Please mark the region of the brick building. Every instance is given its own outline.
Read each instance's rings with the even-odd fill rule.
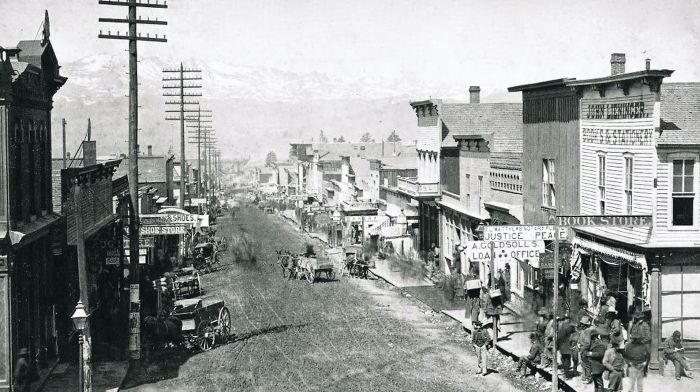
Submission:
[[[12,383],[12,372],[19,348],[27,348],[41,370],[58,355],[56,322],[54,310],[62,298],[55,285],[55,269],[62,259],[54,256],[53,249],[60,247],[52,239],[61,237],[59,227],[60,217],[53,213],[51,169],[51,111],[54,94],[64,85],[67,79],[59,74],[59,66],[49,38],[48,23],[45,24],[42,40],[20,41],[15,48],[0,48],[0,162],[0,315],[0,390],[9,390]]]

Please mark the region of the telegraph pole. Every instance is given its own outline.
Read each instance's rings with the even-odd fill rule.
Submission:
[[[203,109],[198,106],[197,110],[192,110],[197,114],[192,116],[186,117],[186,121],[197,125],[187,125],[188,128],[196,128],[196,130],[190,130],[190,134],[195,134],[195,141],[197,145],[198,156],[197,161],[198,178],[197,181],[197,190],[198,196],[202,196],[201,185],[202,170],[201,163],[201,144],[202,130],[207,130],[212,127],[208,124],[213,122],[211,120],[212,117],[211,110]],[[201,126],[203,122],[205,125]]]
[[[195,69],[185,69],[181,62],[178,69],[164,69],[162,73],[174,73],[179,75],[175,77],[164,77],[162,82],[178,82],[174,84],[163,85],[163,89],[177,89],[180,93],[164,93],[163,97],[178,97],[178,99],[171,101],[166,101],[166,105],[179,105],[179,116],[175,117],[166,117],[166,120],[172,120],[179,121],[181,130],[180,135],[181,141],[180,152],[181,156],[180,161],[180,188],[179,207],[184,210],[185,204],[185,184],[187,177],[185,146],[185,113],[193,110],[186,110],[186,105],[199,105],[199,101],[186,101],[186,97],[191,97],[202,96],[201,92],[196,92],[186,93],[185,89],[201,89],[201,84],[186,84],[187,81],[197,80],[201,80],[201,70]]]
[[[65,118],[62,118],[62,153],[63,151],[62,160],[62,168],[65,169],[67,168],[66,145],[66,123],[67,125]]]
[[[115,35],[108,31],[105,35],[101,29],[98,38],[128,40],[129,48],[129,175],[128,173],[130,201],[129,237],[130,283],[129,348],[131,361],[137,368],[140,363],[141,354],[140,319],[141,310],[140,299],[139,246],[138,201],[138,104],[137,41],[167,42],[165,35],[159,38],[157,34],[152,38],[148,33],[144,38],[137,31],[137,24],[160,25],[167,25],[166,21],[137,18],[137,7],[164,9],[168,7],[164,0],[161,4],[158,0],[145,2],[134,0],[125,1],[111,0],[98,0],[99,5],[127,6],[128,18],[99,18],[99,22],[122,24],[128,24],[128,32],[123,35],[118,31]],[[88,313],[92,310],[88,309]]]

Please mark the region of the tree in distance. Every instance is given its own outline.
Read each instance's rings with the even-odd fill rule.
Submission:
[[[277,162],[277,158],[275,153],[274,151],[270,151],[269,153],[268,151],[265,161],[265,165],[266,167],[270,167],[275,163]]]
[[[367,143],[372,143],[375,141],[371,134],[368,132],[366,132],[361,136],[360,141],[360,142]]]
[[[344,137],[345,136],[341,136],[335,140],[339,143],[345,143],[346,141]]]
[[[387,139],[387,142],[400,142],[401,140],[401,139],[396,132],[396,130],[394,130],[389,136]]]

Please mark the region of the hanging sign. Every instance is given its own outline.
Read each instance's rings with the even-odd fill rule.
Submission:
[[[527,240],[532,241],[555,240],[555,231],[553,225],[495,225],[491,226],[483,226],[483,235],[485,241],[510,241]],[[566,240],[567,236],[567,230],[563,227],[559,227],[559,240]]]
[[[489,261],[491,258],[491,251],[490,247],[493,243],[494,260],[505,261],[515,259],[522,260],[539,258],[540,254],[544,252],[544,241],[522,240],[518,241],[468,241],[464,244],[464,248],[463,252],[470,261]]]
[[[185,234],[187,230],[187,226],[183,225],[166,225],[162,226],[140,226],[140,235],[147,235],[151,236],[156,235],[176,235]]]

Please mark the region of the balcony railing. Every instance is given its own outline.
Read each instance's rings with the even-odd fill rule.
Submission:
[[[440,183],[419,183],[416,177],[398,177],[397,180],[398,189],[403,192],[413,197],[434,197],[440,195]]]

